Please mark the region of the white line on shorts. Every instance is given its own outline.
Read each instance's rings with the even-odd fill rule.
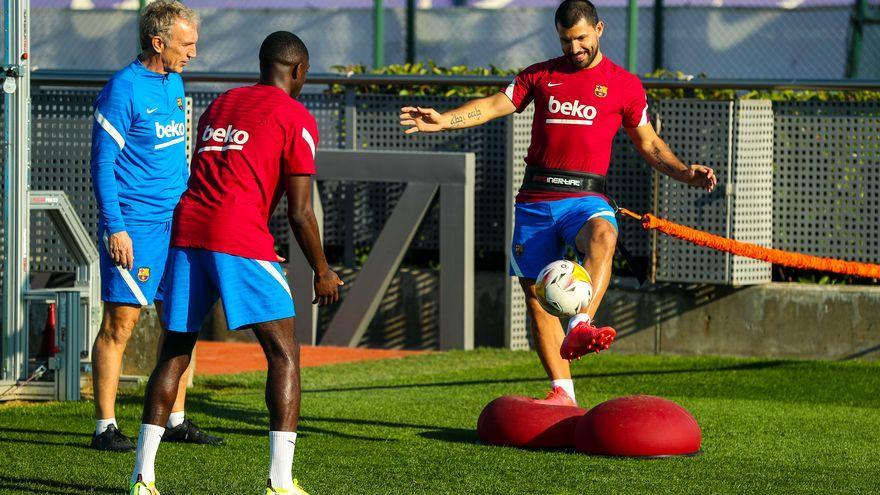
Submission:
[[[279,282],[288,294],[291,295],[291,291],[284,277],[275,268],[271,263],[265,260],[255,260],[258,264],[264,268],[275,280]]]
[[[142,306],[148,306],[149,304],[140,288],[134,280],[130,272],[121,266],[115,264],[115,267],[119,272],[126,284],[132,292],[135,297]],[[108,238],[105,234],[103,238],[105,248],[109,255],[109,243]],[[112,261],[112,255],[111,257],[111,263]]]

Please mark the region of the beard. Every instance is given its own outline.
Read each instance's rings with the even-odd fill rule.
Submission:
[[[592,64],[596,57],[599,52],[598,44],[595,46],[590,48],[589,51],[584,50],[586,56],[583,61],[578,61],[574,55],[569,55],[568,58],[571,64],[578,69],[583,69],[588,67]]]

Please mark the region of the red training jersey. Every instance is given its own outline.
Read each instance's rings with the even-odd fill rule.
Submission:
[[[516,112],[522,112],[533,100],[535,105],[530,146],[525,161],[527,165],[605,175],[609,166],[613,140],[621,124],[630,128],[648,124],[646,94],[639,78],[604,57],[594,68],[576,69],[565,56],[534,64],[522,71],[504,91],[516,107]],[[587,192],[564,192],[529,190],[521,189],[515,202],[549,201],[592,194]]]
[[[304,106],[278,87],[258,84],[227,91],[214,100],[199,120],[188,188],[176,209],[172,229],[172,246],[198,248],[266,261],[277,261],[273,239],[267,223],[284,191],[284,176],[288,174],[314,174],[318,132],[315,119]]]

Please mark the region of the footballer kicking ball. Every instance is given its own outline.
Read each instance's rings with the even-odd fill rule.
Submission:
[[[537,277],[535,287],[538,300],[543,308],[549,313],[557,317],[564,318],[572,317],[589,304],[592,296],[592,285],[590,276],[580,264],[566,260],[559,260],[551,263],[544,267]]]

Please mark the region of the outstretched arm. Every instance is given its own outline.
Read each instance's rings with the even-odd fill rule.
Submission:
[[[288,175],[286,179],[286,189],[288,200],[288,220],[297,242],[305,255],[314,273],[314,280],[315,298],[312,302],[322,306],[334,303],[338,300],[338,286],[344,285],[335,272],[330,269],[325,257],[318,230],[317,223],[311,204],[311,175]]]
[[[710,192],[716,187],[717,179],[713,170],[709,167],[697,164],[687,165],[682,162],[656,133],[652,125],[649,123],[635,128],[626,128],[627,133],[641,156],[653,167],[660,172],[677,180],[695,187],[703,188]]]
[[[505,116],[514,112],[516,108],[509,98],[503,93],[497,93],[490,96],[471,100],[459,107],[441,114],[434,109],[408,106],[401,108],[400,124],[407,128],[404,133],[409,134],[419,132],[437,132],[445,130],[459,129],[477,126],[495,118]]]

